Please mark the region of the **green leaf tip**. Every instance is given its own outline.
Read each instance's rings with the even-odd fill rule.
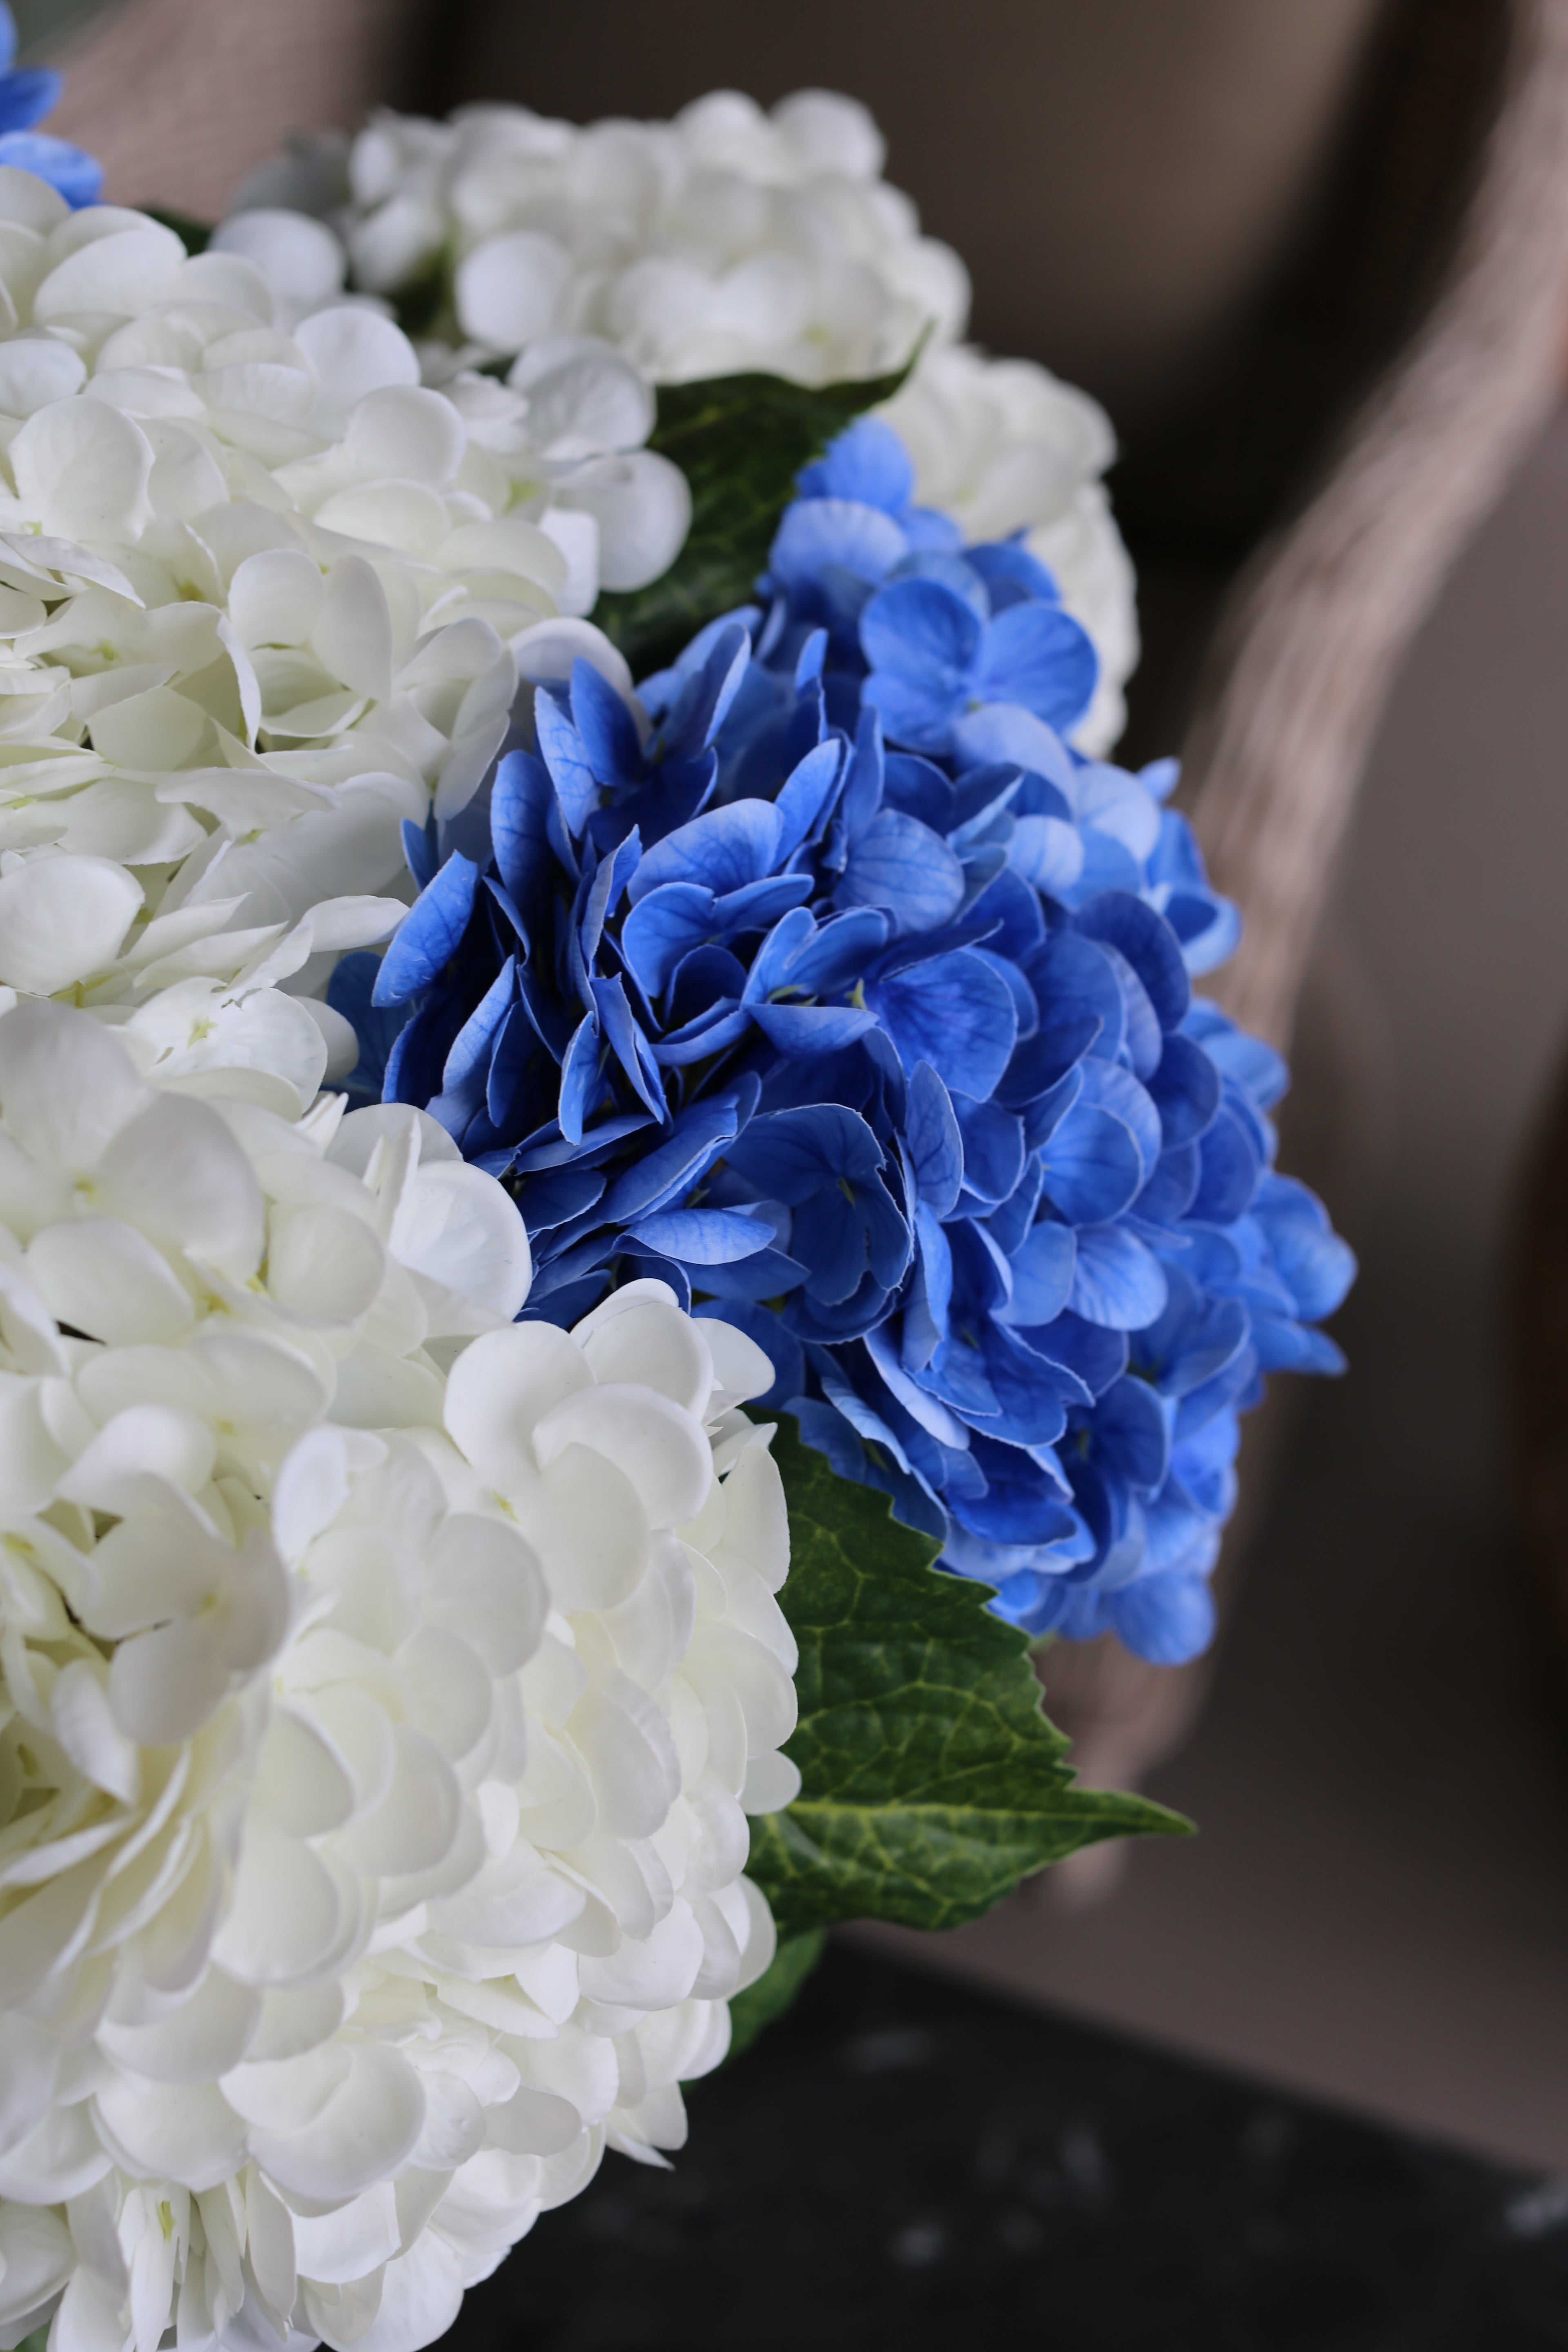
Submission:
[[[784,1812],[753,1820],[749,1873],[768,1897],[784,1940],[842,1919],[873,1916],[926,1929],[955,1927],[992,1908],[1025,1876],[1089,1843],[1119,1835],[1184,1833],[1189,1823],[1139,1796],[1079,1789],[1065,1759],[1068,1742],[1046,1717],[1026,1636],[985,1610],[990,1588],[933,1570],[937,1541],[895,1522],[885,1495],[841,1477],[785,1418],[773,1443],[789,1506],[792,1564],[780,1601],[799,1645],[799,1726],[785,1749],[803,1773],[802,1793]]]
[[[647,446],[679,465],[691,489],[693,523],[684,548],[671,569],[647,588],[600,596],[593,615],[641,677],[672,661],[693,635],[713,617],[752,600],[783,511],[793,496],[796,476],[857,416],[891,398],[905,382],[924,338],[905,367],[889,375],[811,387],[766,373],[743,373],[658,388],[658,418]]]

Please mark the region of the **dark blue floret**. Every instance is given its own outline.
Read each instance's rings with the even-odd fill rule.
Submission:
[[[534,750],[510,752],[489,788],[489,853],[471,810],[458,838],[408,834],[417,900],[384,959],[346,958],[331,992],[363,1044],[353,1091],[425,1105],[470,1158],[505,1180],[528,1222],[537,1272],[526,1315],[569,1325],[621,1281],[651,1275],[753,1335],[776,1368],[772,1394],[843,1474],[881,1486],[901,1517],[942,1538],[944,1565],[995,1586],[999,1612],[1029,1630],[1087,1637],[1108,1629],[1162,1663],[1194,1655],[1213,1628],[1207,1580],[1233,1499],[1238,1421],[1271,1369],[1338,1370],[1339,1352],[1316,1327],[1343,1297],[1354,1264],[1310,1193],[1272,1171],[1282,1064],[1191,989],[1236,943],[1237,913],[1209,888],[1191,831],[1170,808],[1171,762],[1133,774],[1069,747],[1096,681],[1092,646],[1021,544],[963,549],[952,525],[914,508],[908,458],[884,427],[860,423],[802,477],[752,608],[713,623],[630,704],[587,662],[534,701]]]

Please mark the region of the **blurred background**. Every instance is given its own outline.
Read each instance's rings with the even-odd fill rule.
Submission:
[[[1376,444],[1387,493],[1294,639],[1323,649],[1297,702],[1334,740],[1331,816],[1279,886],[1299,892],[1312,954],[1269,1001],[1275,1034],[1295,1032],[1300,1073],[1284,1158],[1324,1190],[1364,1269],[1336,1329],[1353,1366],[1251,1449],[1255,1510],[1225,1570],[1235,1597],[1210,1687],[1123,1700],[1121,1751],[1058,1659],[1044,1667],[1093,1760],[1120,1760],[1201,1825],[1196,1843],[1133,1853],[1121,1872],[1047,1877],[975,1927],[933,1939],[858,1930],[922,1967],[959,1972],[1524,2164],[1568,2174],[1568,1761],[1558,1664],[1518,1533],[1504,1319],[1510,1266],[1531,1295],[1521,1187],[1568,1044],[1568,424],[1558,399],[1568,338],[1568,17],[1558,0],[973,0],[965,8],[812,0],[766,13],[695,0],[569,11],[443,0],[26,0],[24,43],[68,69],[68,98],[49,127],[105,158],[110,197],[215,216],[234,183],[296,131],[354,125],[377,102],[433,113],[477,98],[516,100],[546,113],[664,115],[713,86],[772,100],[824,81],[866,100],[889,135],[889,171],[973,271],[976,340],[1037,359],[1108,404],[1124,451],[1110,488],[1138,570],[1144,643],[1125,756],[1190,747],[1192,797],[1227,879],[1242,873],[1291,777],[1248,802],[1215,750],[1247,693],[1260,709],[1258,601]]]

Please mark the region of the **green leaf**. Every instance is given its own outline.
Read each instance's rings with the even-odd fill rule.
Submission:
[[[46,2352],[50,2328],[50,2323],[47,2323],[21,2340],[16,2352]]]
[[[987,1911],[1025,1876],[1089,1843],[1121,1834],[1181,1833],[1191,1825],[1139,1796],[1079,1790],[1064,1759],[1068,1743],[1045,1717],[1026,1637],[984,1610],[989,1589],[932,1570],[937,1543],[896,1523],[881,1493],[839,1477],[784,1419],[773,1443],[789,1505],[792,1563],[780,1601],[799,1644],[799,1725],[785,1751],[802,1770],[802,1793],[784,1812],[753,1820],[748,1872],[769,1899],[783,1939],[841,1919],[869,1916],[923,1928],[951,1927]]]
[[[153,205],[141,207],[147,216],[174,232],[185,246],[187,255],[195,257],[205,251],[215,232],[213,226],[177,212]]]
[[[765,373],[745,373],[658,388],[657,422],[647,446],[679,464],[691,488],[692,526],[684,549],[670,570],[646,589],[602,595],[593,614],[640,677],[671,661],[698,629],[720,614],[750,601],[797,475],[856,416],[892,397],[914,362],[894,374],[811,388]]]
[[[781,1941],[770,1967],[757,1981],[730,2000],[731,2032],[730,2058],[737,2057],[791,2006],[820,1959],[826,1945],[826,1931],[817,1929]]]

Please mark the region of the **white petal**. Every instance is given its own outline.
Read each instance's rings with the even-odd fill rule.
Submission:
[[[391,2181],[384,2181],[331,2212],[316,2219],[296,2217],[293,2227],[295,2255],[300,2275],[328,2284],[348,2283],[361,2278],[398,2254],[400,2241],[395,2196]]]
[[[394,478],[419,482],[438,489],[449,487],[462,462],[468,442],[462,421],[449,401],[439,393],[424,388],[398,386],[373,392],[359,403],[350,418],[342,447],[343,459],[363,479]]]
[[[618,1952],[605,1958],[584,1958],[581,1964],[582,1989],[586,1999],[642,2011],[665,2010],[688,1997],[703,1961],[702,1937],[689,1905],[679,1899],[669,1915],[646,1941],[626,1940]]]
[[[325,306],[342,291],[346,260],[341,244],[325,225],[300,213],[258,207],[234,214],[215,231],[208,250],[238,254],[254,264],[274,293],[290,311],[304,313]]]
[[[750,1816],[761,1816],[783,1811],[795,1801],[802,1784],[799,1768],[779,1751],[768,1751],[749,1759],[741,1793],[742,1809]]]
[[[419,383],[419,362],[408,340],[392,322],[364,309],[345,306],[318,311],[300,323],[294,338],[315,369],[319,388],[312,421],[317,430],[329,436],[342,433],[353,407],[367,393],[386,385]]]
[[[599,577],[605,589],[620,592],[647,586],[670,567],[685,543],[691,523],[691,495],[685,476],[669,459],[654,451],[637,451],[626,456],[594,460],[574,470],[558,494],[562,502],[593,514],[599,530]]]
[[[107,2020],[98,2029],[99,2044],[128,2072],[158,2081],[195,2084],[211,2081],[237,2063],[255,2039],[262,2013],[261,1997],[215,1969],[208,1969],[191,1998],[156,2023],[131,2028]]]
[[[88,374],[84,362],[70,344],[58,341],[24,338],[0,345],[0,412],[23,419],[49,404],[67,399],[79,390]]]
[[[385,1260],[381,1244],[363,1219],[329,1202],[318,1202],[272,1218],[268,1254],[268,1285],[270,1295],[283,1307],[305,1318],[326,1324],[348,1325],[365,1315],[377,1298],[384,1278]]]
[[[428,1559],[426,1608],[426,1621],[460,1633],[472,1642],[497,1677],[517,1671],[533,1654],[542,1633],[548,1601],[540,1562],[531,1546],[501,1521],[456,1512],[447,1519]]]
[[[326,593],[321,572],[310,557],[296,548],[268,549],[245,558],[234,573],[228,599],[230,615],[245,646],[293,646],[308,642]]]
[[[26,1259],[29,1275],[56,1319],[111,1345],[145,1341],[174,1344],[186,1335],[195,1321],[191,1300],[164,1259],[130,1223],[105,1218],[84,1218],[47,1227],[29,1244]]]
[[[154,456],[147,437],[131,418],[96,400],[64,400],[37,409],[10,445],[9,457],[19,496],[46,533],[111,546],[134,545],[153,517],[148,490]]]
[[[776,1375],[771,1360],[756,1342],[732,1325],[703,1316],[700,1326],[711,1355],[714,1370],[714,1391],[703,1418],[708,1419],[763,1392],[773,1385]]]
[[[154,1239],[247,1280],[260,1261],[264,1234],[260,1190],[251,1164],[218,1115],[203,1102],[163,1095],[126,1123],[117,1135],[102,1188],[106,1203]]]
[[[527,342],[549,331],[572,268],[568,257],[556,239],[541,232],[521,229],[488,240],[474,248],[458,266],[455,281],[455,296],[459,323],[465,335],[501,352],[518,352]]]
[[[134,1741],[128,1739],[114,1719],[103,1682],[84,1658],[68,1664],[56,1680],[50,1697],[50,1714],[55,1734],[68,1756],[89,1780],[126,1804],[134,1804],[141,1791],[140,1760]]]
[[[714,1370],[706,1335],[710,1326],[695,1321],[674,1304],[648,1297],[633,1299],[621,1313],[608,1316],[579,1341],[598,1382],[642,1383],[659,1391],[700,1422],[707,1418]]]
[[[34,298],[34,315],[40,322],[79,312],[107,312],[127,317],[173,297],[175,278],[187,259],[184,246],[174,232],[136,215],[136,224],[113,236],[100,236],[70,252],[44,280]]]
[[[389,1244],[398,1262],[462,1303],[485,1323],[515,1318],[526,1300],[532,1274],[526,1227],[517,1205],[493,1176],[464,1163],[421,1166],[403,1194]],[[475,1323],[459,1316],[454,1320],[433,1317],[432,1331],[472,1329]]]
[[[134,2176],[173,2181],[193,2189],[211,2189],[234,2173],[243,2161],[247,2138],[243,2124],[213,2084],[155,2084],[141,2080],[110,2079],[92,2101],[101,2134],[123,2168]]]
[[[142,887],[121,866],[96,856],[66,855],[36,858],[0,877],[0,982],[26,994],[49,995],[95,973],[112,962],[142,901]]]
[[[310,632],[310,645],[327,669],[354,691],[384,701],[391,694],[394,643],[392,617],[384,589],[374,568],[363,557],[344,556],[334,565],[328,581],[324,603]]]
[[[545,1468],[571,1444],[582,1444],[613,1461],[635,1485],[654,1528],[680,1526],[700,1508],[712,1482],[712,1455],[700,1426],[679,1405],[647,1388],[610,1382],[579,1391],[550,1408],[533,1431],[534,1455]]]
[[[533,1485],[537,1475],[531,1441],[535,1423],[573,1391],[593,1390],[593,1374],[581,1351],[564,1333],[547,1324],[516,1325],[479,1337],[460,1354],[448,1378],[445,1412],[445,1427],[466,1459],[500,1493]]]
[[[355,2043],[349,2077],[308,2129],[296,2135],[251,2134],[252,2150],[266,2174],[286,2193],[310,2200],[344,2200],[394,2173],[416,2143],[423,2122],[425,2100],[417,2074],[397,2051],[379,2043]]]
[[[69,2231],[55,2212],[5,2203],[0,2207],[0,2327],[30,2313],[61,2290],[77,2264]]]

